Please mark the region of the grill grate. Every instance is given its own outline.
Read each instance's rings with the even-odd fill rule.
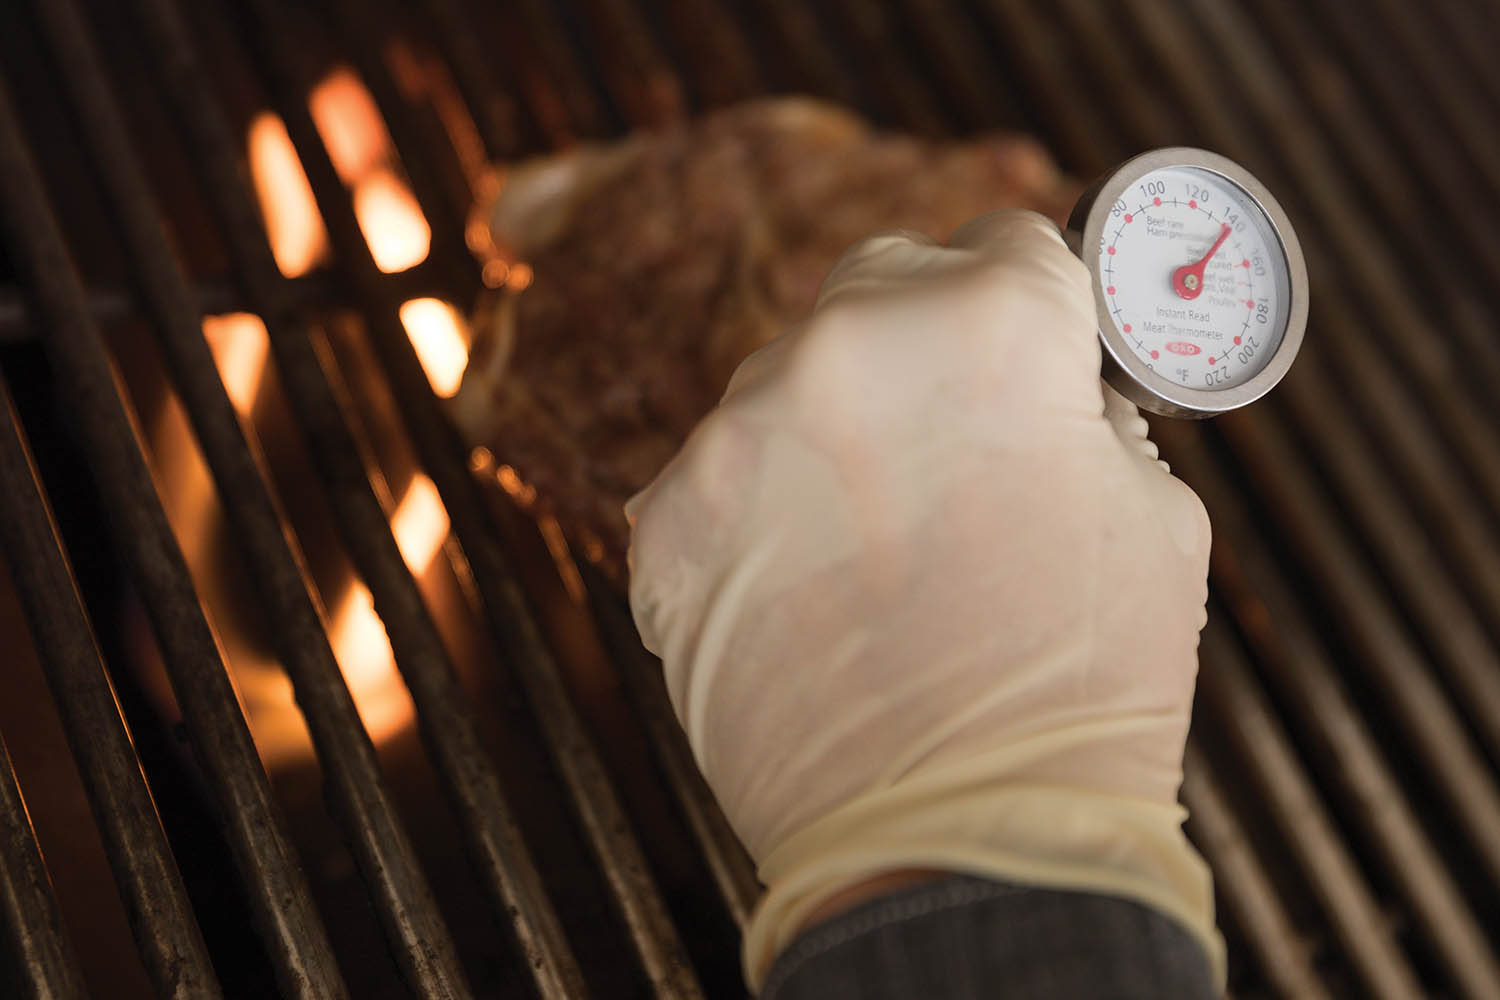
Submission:
[[[1036,131],[1080,177],[1150,145],[1205,144],[1239,160],[1269,184],[1297,221],[1315,286],[1307,348],[1271,399],[1205,426],[1157,423],[1164,454],[1204,497],[1217,531],[1198,711],[1184,794],[1193,835],[1216,869],[1235,996],[1495,997],[1500,991],[1500,348],[1489,303],[1500,284],[1500,254],[1488,230],[1500,216],[1500,69],[1490,57],[1500,14],[1462,1],[1337,1],[833,0],[812,6],[775,0],[566,0],[325,3],[40,0],[0,16],[0,228],[12,273],[0,269],[0,366],[14,395],[0,430],[0,542],[145,969],[123,985],[100,980],[107,940],[82,915],[46,834],[47,774],[22,742],[21,679],[0,679],[0,717],[17,762],[0,761],[0,982],[35,996],[114,995],[397,995],[662,996],[730,995],[738,990],[734,934],[756,897],[754,874],[703,784],[620,597],[584,566],[584,605],[568,602],[537,529],[469,468],[400,319],[400,304],[423,294],[467,304],[482,286],[462,220],[488,181],[481,162],[655,124],[767,90],[805,90],[853,104],[885,124],[934,134],[1005,126]],[[263,768],[214,633],[160,495],[132,414],[141,408],[121,344],[159,351],[200,448],[313,743],[328,804],[369,901],[349,910],[309,860],[303,803]],[[204,312],[248,310],[264,319],[281,396],[339,542],[383,621],[450,824],[414,816],[403,772],[368,737],[328,635],[317,549],[277,463],[244,428],[200,328]],[[401,275],[382,274],[307,101],[317,77],[346,61],[369,88],[431,233],[427,259]],[[174,771],[154,753],[110,600],[110,564],[89,551],[105,538],[149,616],[231,871],[211,875],[244,896],[257,944],[233,943],[172,806]],[[285,122],[329,238],[331,266],[286,279],[271,254],[241,160],[240,127],[263,105]],[[401,553],[387,451],[373,424],[392,426],[437,490],[452,528],[452,577],[472,606],[461,641]],[[402,59],[435,61],[462,105],[423,100],[403,76]],[[432,860],[463,846],[479,903],[468,902]],[[466,664],[475,656],[513,685],[487,703]],[[25,789],[58,890],[53,900],[19,793]],[[104,525],[80,524],[78,490],[99,496]],[[505,928],[509,949],[481,943],[489,924]]]

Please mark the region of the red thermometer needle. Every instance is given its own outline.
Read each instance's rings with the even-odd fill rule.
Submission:
[[[1196,299],[1202,293],[1204,272],[1208,263],[1231,233],[1231,226],[1225,223],[1218,238],[1201,259],[1195,263],[1179,267],[1172,275],[1172,287],[1179,297],[1186,300]]]

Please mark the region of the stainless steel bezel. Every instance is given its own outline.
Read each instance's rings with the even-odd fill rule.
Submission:
[[[1190,147],[1169,147],[1138,155],[1115,167],[1081,197],[1069,220],[1068,243],[1089,267],[1103,351],[1102,376],[1119,392],[1146,410],[1167,416],[1203,419],[1244,406],[1268,393],[1286,374],[1300,349],[1308,315],[1308,282],[1304,256],[1287,215],[1266,188],[1238,164],[1218,154]],[[1115,201],[1146,174],[1168,167],[1191,167],[1217,174],[1242,190],[1265,216],[1285,258],[1289,285],[1285,328],[1275,354],[1258,373],[1239,385],[1217,390],[1188,388],[1155,373],[1130,350],[1109,312],[1096,261],[1089,261],[1089,254],[1097,247]]]

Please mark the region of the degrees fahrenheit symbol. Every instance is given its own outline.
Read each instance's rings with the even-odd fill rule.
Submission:
[[[1201,259],[1195,263],[1182,266],[1172,274],[1172,286],[1177,295],[1184,300],[1194,300],[1202,293],[1204,272],[1208,263],[1232,232],[1231,225],[1223,224],[1218,238]]]

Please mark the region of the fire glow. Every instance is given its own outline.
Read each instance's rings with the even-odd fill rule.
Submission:
[[[305,274],[327,256],[328,238],[316,205],[315,197],[282,120],[271,112],[262,112],[252,121],[248,135],[249,159],[254,186],[260,203],[273,255],[283,275],[290,278]]]
[[[384,625],[374,609],[371,594],[363,584],[356,582],[344,591],[330,623],[333,650],[361,718],[372,741],[379,743],[389,739],[409,724],[414,717],[414,706],[397,670]]]
[[[263,321],[256,315],[243,313],[204,317],[202,325],[203,333],[209,345],[230,400],[241,417],[250,417],[265,367],[269,346],[268,335]]]
[[[449,520],[435,485],[426,475],[419,474],[414,477],[391,519],[393,534],[405,562],[413,574],[420,574],[427,569],[448,534]]]
[[[430,227],[408,184],[398,175],[396,151],[372,97],[353,71],[344,66],[332,70],[314,89],[309,98],[309,108],[323,143],[342,181],[352,189],[356,219],[377,266],[385,273],[402,272],[424,261],[430,249]]]
[[[309,109],[333,166],[351,193],[356,218],[373,259],[382,272],[394,273],[415,267],[428,257],[431,240],[429,224],[402,172],[394,146],[370,93],[352,70],[337,67],[309,95]],[[254,118],[248,136],[250,166],[276,264],[287,278],[301,277],[329,259],[328,236],[313,192],[282,120],[268,111]],[[412,723],[413,709],[368,589],[355,579],[328,594],[330,642],[370,738],[381,743]],[[451,304],[430,297],[404,302],[399,315],[435,393],[447,397],[456,392],[469,354],[463,320]],[[204,327],[229,394],[241,416],[250,415],[268,355],[265,328],[255,316],[240,314],[206,319]],[[449,519],[432,481],[418,473],[391,514],[391,528],[407,567],[419,577],[432,565],[449,531]],[[300,733],[296,709],[287,684],[269,684],[246,700],[263,718],[252,721],[256,734],[278,745],[260,747],[267,762],[296,759],[303,749],[279,745],[280,732]]]
[[[453,396],[458,390],[468,359],[467,343],[461,319],[451,305],[436,298],[423,298],[406,301],[400,308],[399,315],[434,392],[444,398]]]

